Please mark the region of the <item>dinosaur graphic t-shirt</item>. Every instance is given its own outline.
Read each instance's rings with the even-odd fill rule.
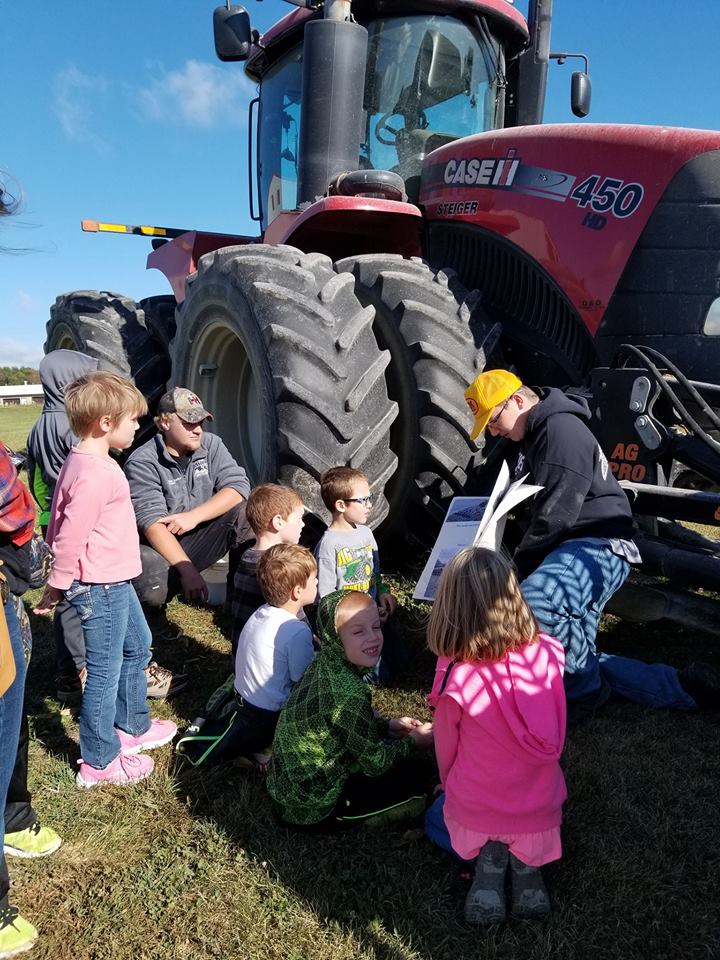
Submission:
[[[372,532],[367,526],[359,525],[352,530],[346,531],[327,530],[316,547],[315,554],[318,566],[318,593],[320,598],[336,590],[354,590],[370,594],[373,598],[377,599],[377,582],[379,567],[378,547]]]

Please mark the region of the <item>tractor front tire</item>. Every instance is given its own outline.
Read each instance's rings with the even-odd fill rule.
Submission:
[[[421,542],[427,542],[442,521],[451,497],[471,493],[473,475],[482,461],[482,437],[475,442],[469,438],[474,420],[464,400],[464,389],[484,370],[487,356],[495,349],[501,328],[488,321],[479,303],[479,293],[466,290],[451,270],[434,270],[423,261],[389,254],[369,254],[345,259],[334,264],[337,271],[354,275],[356,295],[362,303],[375,308],[374,332],[380,348],[390,352],[392,360],[386,376],[389,396],[399,405],[399,415],[391,430],[391,446],[399,465],[386,490],[390,506],[390,530],[396,530],[395,517],[406,525],[409,508],[414,505],[413,515],[417,518],[408,532]]]
[[[172,344],[173,382],[192,388],[215,417],[214,427],[254,484],[274,480],[294,486],[313,513],[328,518],[319,496],[318,478],[328,468],[346,463],[366,473],[377,499],[369,522],[376,527],[388,512],[383,491],[397,464],[388,444],[391,425],[397,414],[397,405],[388,399],[385,376],[390,354],[379,349],[372,332],[373,310],[362,306],[354,294],[352,276],[335,273],[330,259],[320,254],[305,254],[292,247],[255,244],[224,248],[199,258],[197,272],[186,280],[186,298],[177,316],[177,333]]]

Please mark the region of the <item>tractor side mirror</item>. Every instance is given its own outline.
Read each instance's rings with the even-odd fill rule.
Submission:
[[[582,118],[586,117],[590,113],[591,97],[591,81],[589,75],[585,72],[581,71],[577,71],[572,73],[571,82],[571,105],[572,113],[576,116]]]
[[[213,27],[216,56],[223,62],[246,61],[249,55],[252,41],[252,34],[249,15],[243,6],[237,5],[215,7],[213,14]]]
[[[552,52],[548,54],[548,60],[556,60],[561,66],[569,59],[583,59],[585,67],[584,71],[573,72],[571,79],[571,109],[573,114],[582,119],[590,113],[591,91],[591,83],[589,75],[589,61],[586,54],[565,52]]]

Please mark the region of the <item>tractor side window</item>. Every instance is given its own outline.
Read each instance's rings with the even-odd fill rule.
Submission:
[[[294,210],[297,204],[298,155],[300,124],[302,77],[302,47],[298,46],[283,57],[263,77],[260,96],[261,100],[258,134],[258,177],[260,185],[264,229],[283,210]]]
[[[494,128],[496,115],[496,70],[498,46],[492,47],[466,23],[446,16],[412,16],[380,19],[369,24],[368,64],[365,91],[366,128],[363,149],[363,162],[373,168],[395,170],[406,180],[419,175],[424,157],[434,149],[453,140]]]

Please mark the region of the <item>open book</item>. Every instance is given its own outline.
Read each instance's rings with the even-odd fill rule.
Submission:
[[[511,483],[508,465],[504,461],[489,497],[456,497],[451,502],[444,522],[429,558],[418,581],[413,597],[418,600],[434,601],[442,571],[449,560],[463,548],[473,545],[495,550],[500,549],[507,514],[520,503],[537,493],[543,487],[524,483],[525,477]]]

